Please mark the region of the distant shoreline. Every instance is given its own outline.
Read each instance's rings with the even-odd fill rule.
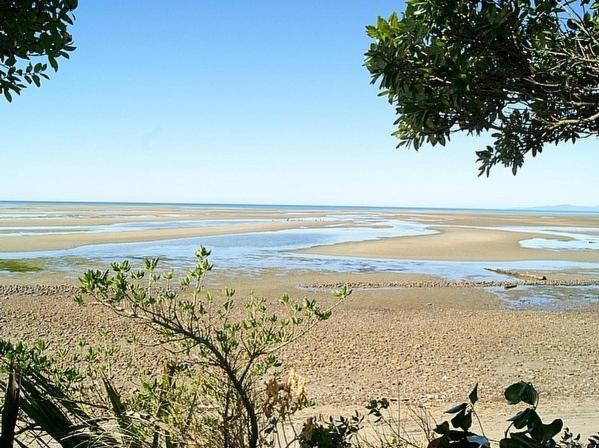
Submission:
[[[380,206],[358,205],[310,204],[274,204],[234,203],[209,203],[175,202],[101,201],[66,201],[22,200],[0,200],[0,208],[20,205],[47,206],[85,206],[146,207],[166,207],[212,209],[240,209],[263,210],[284,210],[289,211],[296,210],[309,211],[346,210],[376,211],[419,212],[484,213],[499,213],[533,214],[546,213],[564,215],[599,215],[599,206],[580,206],[570,205],[492,208],[460,207],[434,207],[412,206]]]

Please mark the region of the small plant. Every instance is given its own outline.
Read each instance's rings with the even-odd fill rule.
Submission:
[[[428,448],[463,448],[490,447],[490,440],[484,435],[484,431],[476,413],[474,406],[478,399],[478,383],[472,390],[468,396],[468,401],[457,405],[445,412],[454,416],[449,421],[445,421],[438,425],[434,430],[439,436],[431,441],[428,445]],[[474,415],[477,419],[482,435],[475,434],[471,430]]]
[[[538,406],[539,396],[532,384],[521,381],[510,386],[505,390],[504,395],[509,405],[516,405],[523,403],[529,405],[509,419],[510,425],[506,431],[506,436],[500,442],[500,448],[548,448],[555,447],[557,444],[553,438],[560,433],[563,427],[563,420],[557,419],[549,424],[544,424],[536,411]],[[509,432],[512,427],[520,431]]]
[[[352,438],[361,430],[364,417],[357,412],[349,417],[340,417],[336,419],[329,417],[328,420],[318,419],[314,417],[309,418],[305,424],[298,438],[300,448],[350,448],[353,446],[351,442]]]
[[[157,446],[204,446],[202,440],[210,439],[227,448],[254,448],[264,443],[272,443],[280,426],[307,403],[302,386],[296,377],[281,383],[281,363],[275,353],[298,339],[320,322],[329,318],[333,308],[352,292],[346,286],[334,292],[338,300],[327,308],[320,308],[314,300],[293,301],[287,294],[281,297],[278,306],[283,314],[277,314],[266,300],[251,294],[246,298],[237,300],[233,289],[225,289],[219,298],[204,288],[205,277],[213,268],[209,260],[210,251],[202,248],[196,252],[196,266],[175,283],[172,271],[159,272],[159,258],[147,259],[142,270],[133,270],[128,261],[112,264],[112,271],[89,270],[80,278],[82,294],[75,299],[80,304],[94,301],[108,308],[118,315],[138,322],[150,329],[170,357],[162,380],[144,384],[142,391],[129,401],[120,400],[118,390],[107,388],[113,410],[120,417],[120,425],[128,434],[135,433],[140,440],[154,439]],[[143,417],[131,419],[132,414]]]
[[[41,341],[31,345],[0,340],[0,388],[4,393],[0,442],[2,448],[22,447],[26,446],[43,448],[60,446],[64,448],[103,447],[117,447],[117,441],[109,430],[102,426],[94,414],[99,404],[81,401],[82,381],[84,377],[79,370],[70,366],[64,367],[47,354],[47,345]]]
[[[565,428],[561,439],[558,445],[564,448],[583,448],[585,445],[580,441],[581,437],[580,434],[574,435],[569,428]],[[589,438],[585,448],[599,448],[599,432]]]
[[[563,423],[561,419],[557,419],[548,424],[544,424],[537,412],[539,396],[532,384],[521,381],[507,387],[504,394],[508,404],[513,405],[523,404],[529,405],[508,420],[510,422],[503,439],[499,441],[499,448],[552,448],[559,445],[553,438],[562,431]],[[435,431],[439,436],[429,443],[428,448],[465,448],[490,447],[490,441],[485,435],[473,405],[478,401],[478,385],[469,394],[468,401],[451,408],[446,412],[453,415],[450,422],[446,421],[436,426]],[[578,448],[577,441],[567,429],[562,440],[562,447]],[[477,419],[482,435],[471,432],[474,415]]]

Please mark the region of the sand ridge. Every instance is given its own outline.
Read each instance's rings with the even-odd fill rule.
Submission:
[[[439,227],[433,226],[429,229],[437,230],[437,234],[383,238],[374,240],[311,247],[297,252],[326,255],[396,259],[462,261],[508,261],[531,260],[566,260],[588,262],[599,262],[599,251],[593,250],[560,251],[524,248],[519,245],[519,241],[541,237],[547,239],[564,239],[554,236],[531,232],[504,231],[495,229]]]
[[[399,219],[423,224],[439,233],[431,235],[395,237],[309,248],[299,252],[328,255],[426,260],[472,261],[561,260],[599,262],[599,250],[571,250],[557,251],[521,248],[519,244],[521,240],[539,237],[550,239],[561,239],[560,237],[536,233],[533,226],[599,228],[599,216],[589,216],[554,214],[476,213],[428,211],[363,211],[360,215],[374,219],[370,224],[351,219],[358,212],[351,210],[318,210],[236,209],[136,206],[87,205],[81,208],[65,205],[45,205],[26,211],[33,215],[47,213],[46,217],[18,218],[19,208],[0,210],[9,218],[0,218],[0,229],[21,226],[68,226],[101,225],[120,223],[182,221],[219,219],[262,220],[254,223],[233,223],[223,226],[204,226],[181,228],[172,227],[137,230],[85,232],[41,235],[23,235],[0,238],[0,252],[16,252],[67,249],[92,244],[138,242],[305,228],[369,226],[373,228],[380,227],[387,219]],[[502,226],[520,226],[532,228],[530,232],[501,231]],[[338,220],[331,219],[334,215]]]

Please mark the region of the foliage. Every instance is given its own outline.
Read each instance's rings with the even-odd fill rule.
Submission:
[[[582,448],[583,444],[580,442],[580,434],[576,435],[576,436],[571,432],[569,428],[565,428],[563,435],[560,441],[560,446],[564,448]],[[586,448],[599,448],[599,432],[589,438]]]
[[[68,29],[73,23],[74,18],[72,13],[77,7],[77,0],[43,0],[39,1],[25,0],[2,0],[0,4],[0,91],[8,101],[12,101],[13,94],[18,94],[29,85],[34,84],[39,87],[43,78],[48,79],[47,70],[49,65],[57,72],[59,58],[69,58],[69,53],[75,49]]]
[[[13,446],[13,439],[17,446],[41,447],[60,446],[65,448],[86,447],[101,447],[116,446],[110,430],[104,429],[90,411],[95,405],[86,405],[77,399],[80,395],[82,376],[80,371],[70,366],[63,367],[47,354],[47,345],[41,342],[30,345],[0,340],[0,389],[5,391],[4,407],[2,415],[2,433],[0,437],[0,447],[5,448]],[[4,382],[4,375],[8,376],[8,382]]]
[[[314,300],[292,301],[287,294],[280,298],[279,305],[283,315],[275,313],[265,300],[252,294],[242,300],[236,300],[234,290],[226,288],[220,298],[204,288],[206,274],[212,270],[208,250],[202,248],[196,252],[196,266],[175,283],[172,271],[158,272],[158,258],[147,259],[143,270],[133,270],[127,261],[112,264],[112,271],[89,270],[80,278],[83,295],[76,298],[80,304],[95,300],[122,317],[133,319],[153,331],[157,341],[169,355],[161,381],[145,382],[142,391],[129,401],[120,400],[118,391],[107,388],[113,410],[120,418],[120,425],[136,440],[154,439],[154,446],[204,446],[206,438],[223,447],[255,447],[276,437],[278,428],[291,415],[308,403],[301,380],[292,374],[285,382],[281,380],[281,363],[275,352],[299,338],[319,322],[330,317],[333,308],[351,293],[344,287],[334,293],[338,300],[327,309],[319,307]],[[135,420],[128,417],[132,414],[144,416]]]
[[[302,448],[352,448],[351,440],[362,428],[363,417],[357,412],[350,417],[339,417],[336,421],[333,417],[329,417],[328,421],[324,422],[313,417],[309,418],[303,428],[299,438],[299,446]]]
[[[449,409],[447,413],[453,415],[449,422],[445,421],[438,425],[434,430],[439,436],[429,443],[428,448],[465,448],[490,447],[490,442],[484,434],[481,426],[482,435],[477,435],[470,430],[473,423],[473,416],[477,416],[474,406],[478,399],[478,385],[469,393],[468,400]]]
[[[399,146],[413,146],[416,150],[425,143],[444,146],[454,132],[478,135],[489,130],[494,140],[492,145],[477,151],[480,174],[488,174],[493,166],[500,164],[511,168],[515,175],[527,155],[535,156],[543,150],[545,144],[565,142],[599,135],[599,0],[409,0],[401,18],[394,13],[387,19],[379,18],[377,24],[367,27],[367,33],[374,40],[366,54],[365,65],[372,76],[372,83],[379,83],[381,92],[395,108],[397,115],[395,136],[400,139]]]
[[[416,448],[423,445],[403,431],[400,399],[394,416],[389,399],[372,400],[367,405],[367,416],[356,413],[348,417],[309,417],[302,426],[294,417],[296,412],[310,405],[304,381],[292,368],[285,376],[276,352],[299,338],[321,321],[329,318],[333,308],[352,292],[344,287],[335,292],[337,300],[327,308],[321,308],[313,300],[293,301],[285,294],[276,307],[250,294],[246,299],[237,299],[233,290],[225,289],[222,296],[216,296],[205,289],[206,275],[212,270],[207,249],[202,248],[196,252],[196,264],[176,283],[172,271],[160,271],[158,258],[144,260],[144,269],[134,270],[127,261],[112,264],[111,271],[88,270],[81,278],[81,294],[75,298],[79,304],[99,304],[147,329],[148,339],[161,348],[164,359],[159,370],[143,376],[139,365],[132,365],[138,377],[135,385],[126,389],[110,365],[113,360],[123,358],[120,347],[112,345],[91,346],[79,342],[77,350],[60,350],[53,358],[47,354],[47,344],[40,342],[31,345],[0,340],[0,389],[4,392],[1,416],[0,448],[31,446],[41,447],[184,448],[298,447],[305,448]],[[579,438],[566,428],[560,440],[555,439],[562,429],[562,419],[544,424],[537,412],[539,396],[532,384],[521,381],[506,387],[504,395],[508,405],[525,406],[511,418],[499,448],[583,448]],[[433,424],[429,414],[412,413],[412,417],[421,428],[430,448],[488,448],[492,441],[486,437],[475,408],[480,396],[477,384],[464,401],[448,410],[451,418],[439,424]],[[588,448],[599,447],[599,434],[589,439]],[[475,419],[482,434],[473,432]],[[373,430],[368,434],[361,432],[367,426]]]
[[[41,267],[37,266],[18,260],[0,260],[0,271],[17,272],[35,272],[43,270]]]
[[[559,445],[553,438],[562,431],[563,421],[558,418],[549,424],[544,424],[537,412],[539,396],[532,384],[521,381],[508,386],[504,393],[508,405],[517,405],[521,403],[529,405],[509,419],[509,425],[505,433],[505,437],[499,441],[500,448],[553,448]],[[471,431],[472,423],[472,415],[477,416],[473,406],[478,400],[478,386],[475,387],[468,397],[468,401],[451,408],[446,412],[453,415],[449,422],[445,421],[437,426],[435,432],[440,436],[429,443],[428,448],[465,448],[490,447],[490,440],[485,436],[481,425],[482,436]],[[516,430],[511,432],[512,428]]]
[[[185,395],[198,390],[183,383],[177,386],[175,379],[182,379],[179,373],[186,370],[168,361],[157,381],[146,381],[130,397],[124,397],[104,375],[98,383],[104,391],[103,398],[92,399],[81,382],[85,377],[80,370],[61,367],[57,361],[45,354],[47,346],[41,342],[30,346],[0,340],[0,374],[9,373],[9,382],[16,372],[19,378],[21,405],[14,431],[18,446],[26,446],[18,440],[26,434],[29,446],[48,448],[56,443],[61,447],[166,448],[236,446],[234,442],[227,444],[223,438],[223,422],[204,406],[207,390],[195,395],[193,402]],[[266,418],[262,422],[275,418],[280,424],[264,426],[257,446],[315,448],[391,448],[422,447],[420,442],[401,433],[402,417],[389,415],[391,402],[387,399],[373,400],[366,406],[369,420],[358,412],[348,417],[309,417],[298,433],[289,417],[306,404],[304,384],[292,370],[284,382],[268,381],[262,407],[256,410]],[[527,405],[512,417],[503,439],[499,441],[499,448],[598,448],[599,434],[591,437],[585,446],[567,427],[559,441],[554,439],[562,428],[562,421],[558,419],[549,424],[543,424],[537,412],[539,396],[532,384],[520,381],[508,387],[504,393],[508,405]],[[473,417],[479,420],[474,408],[478,400],[478,386],[475,386],[465,401],[446,411],[452,418],[435,426],[436,437],[429,439],[428,448],[483,448],[491,446],[491,441],[485,436],[479,419],[480,435],[472,431]],[[4,444],[6,429],[15,418],[13,405],[7,412],[7,404],[12,398],[5,393],[0,440],[1,448],[13,446]],[[92,364],[105,364],[104,356],[119,356],[118,351],[88,348],[86,359]],[[428,414],[422,418],[414,414],[416,421],[428,439],[431,418]],[[190,413],[204,421],[204,426],[200,428],[190,421]],[[0,381],[0,387],[5,391],[11,391],[10,384]],[[367,426],[373,430],[362,436],[362,430]],[[94,379],[93,374],[85,379]]]

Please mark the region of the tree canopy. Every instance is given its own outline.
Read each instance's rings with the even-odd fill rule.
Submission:
[[[493,166],[500,164],[511,168],[515,175],[528,155],[537,156],[545,145],[599,136],[599,0],[407,0],[407,6],[401,17],[394,13],[387,19],[379,18],[375,26],[367,26],[367,33],[373,40],[366,54],[365,65],[372,75],[372,83],[379,85],[381,92],[396,109],[397,118],[394,134],[400,140],[398,147],[405,146],[417,149],[424,144],[445,145],[453,133],[463,132],[473,136],[489,131],[493,139],[492,145],[477,151],[480,173],[488,175]]]
[[[74,18],[72,13],[77,6],[77,0],[0,0],[0,91],[8,101],[12,101],[13,94],[18,94],[29,85],[34,84],[39,87],[41,83],[41,78],[47,79],[48,64],[56,71],[58,67],[58,58],[69,58],[69,53],[75,49],[68,29],[73,23]]]

